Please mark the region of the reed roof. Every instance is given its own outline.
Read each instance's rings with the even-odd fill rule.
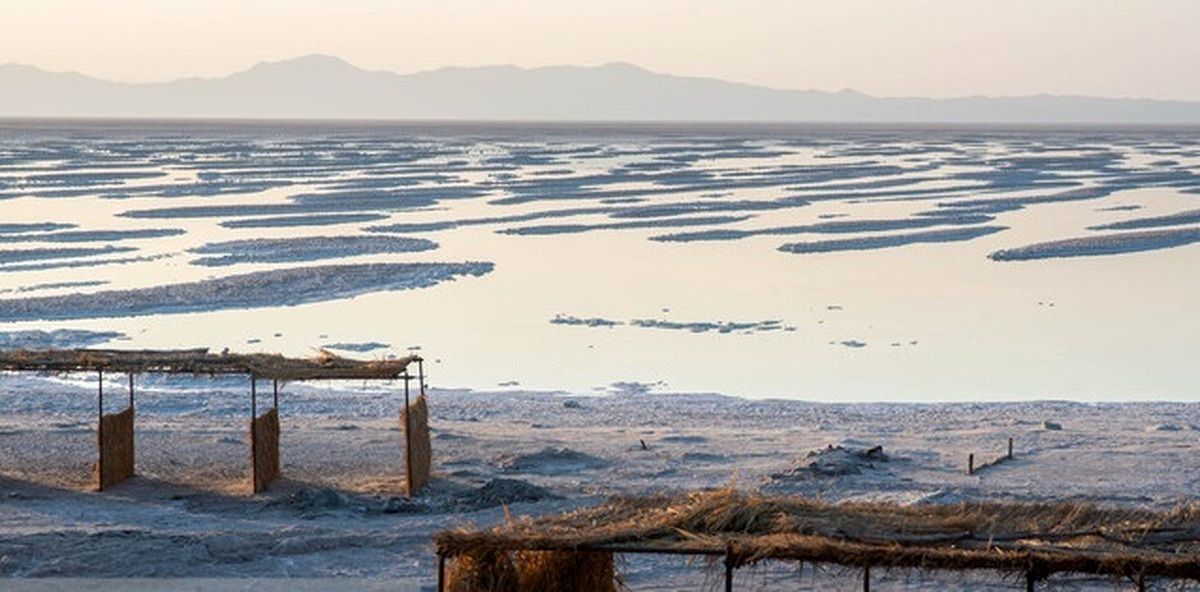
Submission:
[[[795,497],[772,497],[727,490],[672,496],[615,498],[598,506],[561,515],[519,521],[485,530],[456,529],[434,535],[439,552],[448,557],[502,551],[599,551],[713,555],[727,555],[735,566],[771,559],[793,560],[866,567],[948,570],[988,569],[1030,574],[1040,578],[1056,572],[1200,579],[1200,506],[1187,505],[1168,512],[1077,503],[972,503],[906,506],[883,503],[831,503]]]
[[[226,374],[247,374],[257,378],[295,381],[329,379],[395,379],[405,375],[408,365],[421,359],[416,354],[390,360],[359,361],[337,356],[325,351],[312,359],[290,358],[275,354],[259,354],[211,353],[206,349],[178,350],[124,350],[69,349],[65,350],[22,350],[0,351],[0,371],[33,371],[59,373],[89,371],[101,371],[119,373],[155,373],[219,375]]]

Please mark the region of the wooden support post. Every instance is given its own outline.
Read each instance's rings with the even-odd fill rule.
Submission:
[[[419,388],[419,392],[422,396],[426,394],[426,388],[425,377],[423,369],[423,359],[418,359]]]
[[[128,463],[131,477],[136,471],[136,456],[135,438],[133,430],[136,421],[134,416],[135,414],[134,408],[135,404],[134,399],[135,396],[134,375],[131,371],[128,375],[128,393],[129,397],[128,404],[128,411],[130,415],[129,454],[130,457]]]
[[[279,414],[277,406],[260,415],[257,412],[257,376],[251,376],[251,419],[249,423],[249,430],[251,446],[251,489],[254,494],[264,491],[280,474],[279,449]]]
[[[968,462],[967,475],[974,475],[974,454],[972,453],[968,455]]]
[[[870,566],[865,566],[863,570],[863,592],[870,592]]]
[[[251,493],[258,493],[259,483],[257,446],[256,427],[257,414],[256,409],[256,378],[253,374],[250,376],[251,384],[251,410],[249,426],[250,432],[251,456]]]
[[[273,382],[274,404],[274,408],[278,409],[279,405],[279,384],[278,379],[274,379]]]
[[[1013,443],[1014,441],[1012,437],[1009,437],[1008,440],[1007,459],[1012,460],[1013,458]]]
[[[103,419],[104,413],[103,394],[103,370],[98,370],[98,413],[97,436],[98,449],[97,472],[97,491],[103,491],[104,487],[104,439]]]
[[[1035,588],[1035,583],[1036,579],[1032,570],[1026,572],[1026,592],[1034,592]]]
[[[732,545],[727,545],[726,552],[724,558],[725,576],[724,585],[725,592],[732,592],[733,588],[734,558]]]
[[[104,396],[104,370],[98,369],[98,408],[97,445],[98,449],[97,460],[94,469],[97,491],[104,491],[110,486],[120,482],[134,474],[134,411],[132,405],[132,389],[130,393],[130,407],[120,412],[105,415]]]
[[[438,557],[437,590],[439,592],[445,592],[445,579],[446,557],[440,550],[437,555]]]
[[[412,447],[412,435],[409,380],[411,379],[406,370],[403,376],[404,386],[404,420],[405,424],[403,428],[405,440],[405,486],[406,496],[410,497],[415,493],[414,482]]]
[[[1137,588],[1138,592],[1145,592],[1147,588],[1146,587],[1145,578],[1143,573],[1139,573],[1136,580]]]

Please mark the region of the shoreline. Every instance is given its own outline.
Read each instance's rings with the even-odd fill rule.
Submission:
[[[841,404],[749,400],[717,395],[653,395],[565,396],[541,393],[482,393],[433,389],[429,394],[435,479],[427,491],[411,502],[401,498],[403,449],[393,395],[382,391],[289,389],[281,402],[283,479],[264,494],[252,497],[238,490],[248,473],[242,393],[213,390],[203,406],[177,404],[198,399],[194,394],[156,393],[152,386],[139,394],[137,477],[101,494],[82,491],[96,444],[89,414],[74,417],[74,405],[91,410],[94,399],[84,394],[33,392],[0,382],[5,420],[0,428],[0,577],[236,576],[253,578],[349,576],[386,579],[427,590],[435,575],[431,533],[459,524],[492,525],[513,517],[543,515],[593,505],[607,497],[727,487],[836,501],[881,501],[904,504],[947,504],[977,500],[1076,501],[1166,509],[1195,498],[1200,461],[1191,452],[1200,424],[1200,403],[1089,404],[1068,402],[968,404]],[[702,584],[703,572],[671,561],[632,559],[627,572],[638,589],[680,589]],[[970,477],[964,473],[968,451],[982,461],[1002,453],[1008,436],[1016,438],[1016,459]],[[828,450],[864,450],[880,445],[888,460],[863,463]],[[952,574],[916,577],[912,589],[939,589]],[[765,567],[754,577],[787,579],[795,567]],[[24,410],[13,405],[17,392],[29,392]],[[834,469],[821,473],[812,468],[815,461]]]

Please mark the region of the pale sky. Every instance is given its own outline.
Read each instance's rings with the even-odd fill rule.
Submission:
[[[514,64],[527,67],[564,64],[595,65],[618,60],[671,74],[706,76],[783,88],[838,90],[848,88],[880,96],[1015,95],[1045,93],[1200,100],[1200,0],[601,0],[102,0],[4,0],[0,6],[0,63],[19,63],[125,81],[157,81],[193,76],[222,76],[259,62],[315,53],[337,55],[361,67],[406,73],[451,65]]]

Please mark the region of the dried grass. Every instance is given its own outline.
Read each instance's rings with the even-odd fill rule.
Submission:
[[[71,350],[24,350],[0,351],[0,370],[59,372],[105,371],[121,373],[145,373],[150,372],[207,375],[230,374],[245,374],[264,379],[294,380],[341,379],[395,379],[404,374],[409,364],[420,359],[416,355],[393,360],[358,361],[340,357],[324,351],[312,359],[287,358],[273,354],[255,354],[209,353],[207,349],[151,351],[101,350],[75,349]]]
[[[434,536],[440,552],[448,557],[485,552],[541,550],[688,553],[718,555],[729,552],[736,566],[772,558],[857,566],[951,570],[984,569],[1034,573],[1071,572],[1125,576],[1139,574],[1200,579],[1200,514],[1195,504],[1165,512],[1074,503],[976,503],[911,506],[877,503],[834,504],[800,498],[769,497],[727,489],[676,496],[613,499],[597,507],[548,518],[520,521],[486,531],[452,530]]]
[[[619,585],[615,572],[612,552],[576,552],[520,551],[514,552],[484,551],[478,554],[460,555],[451,562],[447,574],[447,590],[454,592],[506,592],[510,591],[617,592]]]
[[[279,442],[280,428],[278,409],[272,409],[252,420],[250,427],[251,453],[251,488],[253,493],[259,493],[266,490],[270,483],[277,479],[280,474]]]
[[[426,395],[421,395],[406,410],[402,410],[400,420],[406,443],[406,467],[405,494],[410,497],[416,494],[427,485],[431,477],[432,449],[428,420],[428,409]]]
[[[134,408],[128,408],[122,412],[106,414],[101,417],[98,434],[99,461],[93,466],[93,476],[98,489],[103,490],[134,475],[135,458],[134,439]]]

